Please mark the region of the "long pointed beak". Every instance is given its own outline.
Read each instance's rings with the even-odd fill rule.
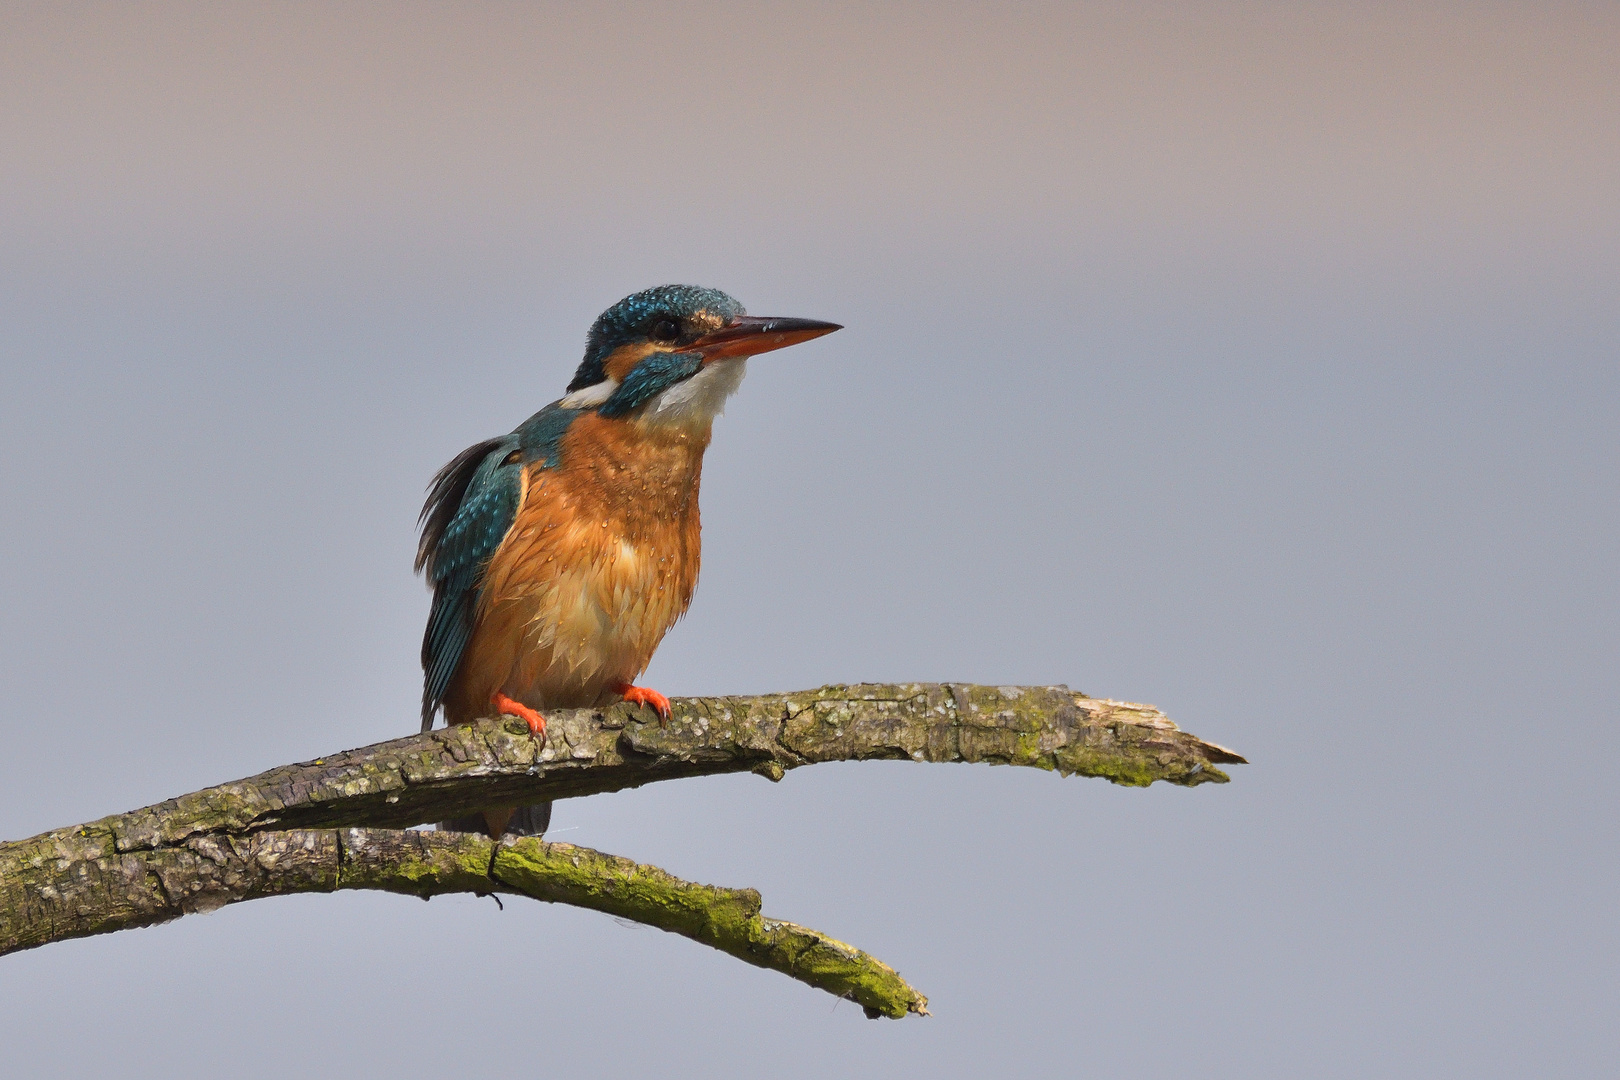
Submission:
[[[822,336],[843,328],[840,324],[799,318],[740,316],[727,325],[700,338],[691,345],[692,350],[701,353],[705,362],[718,359],[749,356],[779,349]]]

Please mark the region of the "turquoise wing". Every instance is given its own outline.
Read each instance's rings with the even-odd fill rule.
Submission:
[[[421,718],[423,731],[429,730],[472,633],[484,568],[517,517],[522,490],[522,451],[516,434],[482,442],[464,451],[437,473],[422,512],[416,570],[424,573],[434,592],[430,616],[424,633],[421,656],[424,675]]]

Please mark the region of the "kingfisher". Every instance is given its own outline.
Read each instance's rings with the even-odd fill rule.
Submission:
[[[422,513],[415,567],[434,591],[422,645],[422,731],[442,712],[448,726],[505,714],[524,719],[534,737],[544,739],[546,709],[600,707],[622,700],[653,709],[662,723],[669,715],[668,697],[635,683],[668,630],[688,610],[700,566],[699,482],[713,423],[744,377],[747,358],[832,333],[841,325],[808,319],[747,316],[742,304],[718,289],[668,284],[634,293],[605,310],[590,327],[583,358],[563,397],[539,410],[509,434],[477,443],[457,455],[434,476]],[[441,823],[440,828],[540,835],[549,821],[550,805],[487,808],[477,817]]]

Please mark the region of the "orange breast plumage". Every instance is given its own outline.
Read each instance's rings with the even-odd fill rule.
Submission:
[[[453,723],[487,714],[492,695],[500,692],[535,709],[604,705],[618,699],[619,691],[644,670],[665,633],[689,607],[700,565],[699,481],[708,431],[628,425],[585,413],[574,422],[562,438],[556,466],[533,465],[525,470],[517,517],[485,568],[473,632],[444,700],[446,719]]]

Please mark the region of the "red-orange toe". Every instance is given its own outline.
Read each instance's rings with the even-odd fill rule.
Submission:
[[[651,706],[659,716],[661,725],[671,714],[671,706],[668,697],[654,689],[626,684],[619,688],[624,700],[635,704]]]
[[[526,721],[532,735],[543,738],[546,728],[546,720],[539,712],[501,693],[496,693],[491,700],[493,705],[502,714],[516,716]]]

